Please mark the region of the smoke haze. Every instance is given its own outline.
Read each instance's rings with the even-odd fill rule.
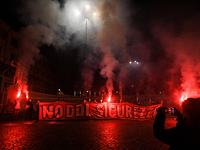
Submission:
[[[18,13],[21,17],[20,18],[21,22],[25,23],[27,27],[21,30],[22,35],[27,39],[32,48],[24,48],[24,53],[18,62],[23,62],[27,61],[26,66],[23,66],[25,69],[23,80],[27,83],[27,77],[30,66],[33,62],[33,58],[38,55],[39,51],[38,48],[41,44],[45,44],[49,45],[52,44],[56,47],[61,47],[66,44],[70,44],[69,40],[72,34],[76,35],[77,44],[86,43],[88,46],[82,49],[89,53],[85,59],[87,67],[83,72],[87,72],[86,76],[83,75],[85,79],[85,84],[87,84],[88,88],[92,88],[92,84],[94,76],[94,72],[100,67],[101,70],[100,73],[103,77],[107,79],[106,88],[107,86],[107,91],[112,93],[113,89],[113,80],[115,76],[114,71],[119,64],[119,61],[115,57],[116,53],[115,50],[117,49],[124,55],[126,42],[125,35],[125,31],[122,25],[119,20],[120,8],[119,1],[106,1],[108,0],[97,2],[99,1],[67,1],[63,3],[61,8],[60,3],[56,1],[40,0],[34,1],[22,1],[23,6],[19,9]],[[95,62],[95,57],[94,56],[99,50],[100,47],[100,53],[102,53],[102,60],[99,59],[99,62]],[[120,87],[122,87],[123,83],[120,83]],[[86,8],[87,4],[89,6]]]
[[[99,33],[98,34],[98,43],[100,46],[101,50],[103,53],[103,61],[102,59],[101,66],[102,68],[100,73],[103,77],[107,78],[106,86],[109,93],[112,93],[113,89],[114,91],[113,84],[113,80],[115,76],[114,71],[114,69],[118,66],[119,62],[115,57],[115,52],[116,48],[121,49],[122,55],[124,54],[123,48],[125,48],[126,41],[124,32],[123,28],[118,20],[117,15],[117,11],[118,11],[115,3],[112,2],[114,1],[107,1],[103,3],[100,9],[101,11],[101,16],[102,26]],[[122,86],[122,84],[119,85]]]
[[[199,88],[199,57],[200,53],[199,46],[199,32],[198,28],[200,24],[199,19],[199,8],[197,3],[188,2],[184,3],[174,2],[162,2],[158,1],[152,2],[124,0],[100,0],[89,1],[67,0],[62,2],[45,0],[37,0],[33,1],[21,1],[22,5],[18,10],[19,19],[27,26],[20,31],[22,34],[32,46],[28,48],[22,45],[24,50],[24,54],[19,62],[25,62],[24,58],[30,58],[25,67],[29,70],[29,66],[34,63],[33,57],[37,56],[39,52],[38,47],[42,44],[53,45],[58,48],[62,48],[67,44],[72,44],[71,38],[74,34],[73,44],[79,46],[82,51],[86,51],[86,47],[88,53],[86,58],[84,52],[79,56],[87,60],[87,77],[84,77],[88,85],[88,88],[92,88],[95,70],[100,69],[100,75],[106,79],[107,91],[112,93],[114,81],[118,82],[119,89],[121,95],[126,83],[134,80],[133,84],[136,90],[154,89],[154,92],[165,91],[169,93],[178,93],[179,96],[183,92],[190,93],[200,93]],[[137,67],[128,65],[129,60],[133,61],[136,60],[140,63]],[[25,76],[28,76],[28,71],[26,71]],[[87,19],[87,27],[86,24],[86,17]],[[84,69],[82,74],[84,75]]]
[[[182,93],[183,98],[200,96],[200,90],[199,86],[200,82],[200,71],[199,73],[200,61],[199,59],[200,55],[200,33],[198,29],[200,23],[196,17],[192,18],[184,21],[180,28],[179,33],[173,32],[175,31],[173,26],[171,26],[167,28],[156,27],[154,32],[156,36],[160,37],[162,43],[166,50],[167,54],[174,57],[174,61],[173,70],[171,70],[171,76],[173,77],[178,70],[180,70],[181,76],[180,81],[181,85],[180,83],[181,88],[178,89],[176,85],[177,85],[179,81],[171,80],[171,85],[173,90],[178,92],[177,96],[180,98],[181,94]]]

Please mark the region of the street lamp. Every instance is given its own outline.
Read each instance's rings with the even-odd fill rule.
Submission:
[[[88,89],[88,85],[86,84],[88,84],[87,73],[87,56],[88,58],[87,49],[87,35],[88,37],[87,33],[87,29],[88,19],[86,16],[85,21],[85,45],[86,43],[85,50],[85,100],[87,100]]]
[[[87,9],[85,10],[89,10],[90,9],[90,5],[86,4],[85,8]]]
[[[91,13],[94,17],[98,14],[96,12],[90,13],[92,12],[89,12],[90,7],[91,9],[90,5],[86,4],[85,7],[86,12],[85,23],[85,46],[86,44],[85,49],[85,100],[87,100],[88,96],[87,98],[88,90],[88,78],[87,74],[88,70],[87,72],[88,66],[88,28],[89,18],[86,16],[90,16],[91,18]],[[90,98],[91,92],[89,92],[89,100],[90,102]]]
[[[130,66],[131,65],[135,65],[133,66],[138,65],[141,64],[136,60],[133,61],[135,62],[129,61]]]
[[[138,88],[134,85],[136,81],[135,76],[136,78],[136,70],[138,67],[138,65],[139,67],[141,63],[136,60],[133,61],[129,61],[129,66],[131,66],[131,70],[133,71],[133,77],[134,75],[133,82],[134,84],[131,85],[132,89],[134,87]],[[138,92],[137,90],[135,91],[136,93],[137,101],[138,99]]]
[[[85,38],[86,42],[85,40],[86,44],[87,47],[87,37],[88,39],[87,35],[88,37],[87,33],[88,35],[87,31],[88,29],[87,30],[88,26],[87,28],[88,24],[88,18],[86,16],[85,21],[85,36],[86,40]]]
[[[75,9],[74,11],[74,15],[77,17],[81,15],[79,14],[81,14],[79,10]]]
[[[139,63],[139,62],[135,60],[134,63],[138,65]]]
[[[90,40],[88,35],[90,33],[88,29],[92,29],[91,30],[96,26],[97,19],[96,19],[98,15],[96,11],[95,13],[96,7],[89,4],[93,4],[89,2],[86,3],[81,1],[78,4],[78,6],[76,3],[72,3],[71,7],[68,7],[67,11],[72,11],[67,14],[72,14],[73,11],[74,16],[75,17],[70,16],[68,17],[72,20],[68,22],[72,25],[72,29],[78,30],[78,32],[82,34],[81,38],[83,39],[85,47],[84,45],[84,47],[85,67],[83,68],[84,70],[84,75],[85,81],[84,86],[85,100],[89,99],[88,98],[88,93],[87,91],[90,91],[89,87],[89,80],[88,71],[89,67],[88,66],[89,62],[88,58],[89,54],[89,50],[88,41]],[[76,17],[76,19],[73,18]],[[80,23],[82,22],[83,24]]]

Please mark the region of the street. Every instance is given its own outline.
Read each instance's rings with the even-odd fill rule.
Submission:
[[[169,149],[169,146],[164,144],[156,139],[153,134],[153,126],[154,120],[145,120],[141,121],[135,120],[82,120],[60,121],[25,121],[21,120],[19,121],[13,121],[1,122],[0,129],[1,133],[0,140],[0,149],[53,149],[51,150],[60,149],[121,149],[139,149],[137,150],[150,149],[158,150],[165,149]],[[174,117],[168,116],[166,122],[165,127],[168,128],[175,126],[176,122]]]

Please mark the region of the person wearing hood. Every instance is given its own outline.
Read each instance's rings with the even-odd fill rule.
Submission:
[[[182,114],[175,107],[174,115],[178,115],[176,126],[170,129],[165,129],[164,126],[166,117],[165,112],[165,108],[161,107],[157,110],[158,112],[156,116],[153,128],[155,137],[166,144],[170,145],[170,149],[174,149],[180,150],[178,149],[185,150],[191,150],[200,148],[200,98],[189,98],[183,102],[182,105]]]

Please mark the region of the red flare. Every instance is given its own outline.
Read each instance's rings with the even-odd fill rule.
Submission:
[[[28,99],[29,98],[28,93],[27,91],[26,95],[26,99]]]
[[[21,90],[19,89],[17,94],[17,98],[19,98],[21,94]]]
[[[181,104],[183,102],[188,98],[188,94],[184,92],[183,92],[181,97],[180,100]]]
[[[180,103],[183,103],[186,99],[191,98],[189,97],[195,98],[200,96],[198,92],[196,91],[191,91],[193,92],[190,91],[188,92],[182,92],[180,99]]]
[[[111,96],[108,97],[108,102],[112,101],[111,100]]]
[[[108,100],[106,101],[110,102],[111,100],[111,93],[109,92]]]

